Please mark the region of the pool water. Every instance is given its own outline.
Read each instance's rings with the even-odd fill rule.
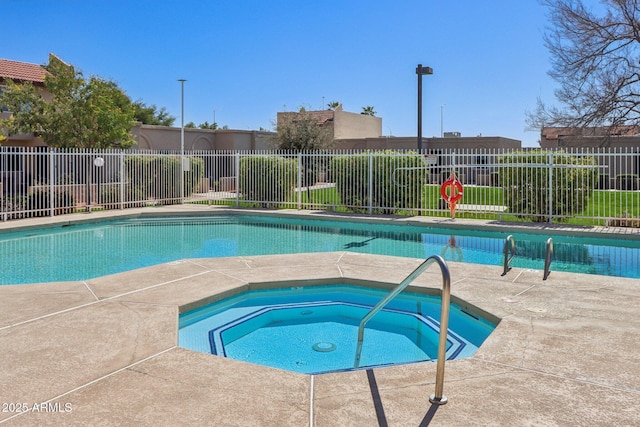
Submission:
[[[251,291],[180,315],[179,346],[189,349],[300,373],[313,374],[354,369],[359,322],[389,291],[339,284],[335,285]],[[406,293],[402,293],[369,321],[365,328],[361,359],[358,368],[363,368],[436,360],[439,333],[440,297]],[[447,359],[470,358],[494,329],[495,325],[452,304],[450,314],[447,350]]]
[[[216,215],[207,217],[155,218],[108,221],[89,224],[77,224],[25,231],[0,233],[1,284],[12,284],[82,280],[187,258],[241,256],[314,252],[347,251],[418,258],[440,255],[447,260],[501,266],[503,262],[503,248],[507,232],[451,229],[397,223],[387,224],[245,215]],[[602,239],[555,235],[554,239],[554,258],[550,270],[640,278],[640,240]],[[546,235],[512,233],[516,243],[516,256],[511,266],[543,270]]]

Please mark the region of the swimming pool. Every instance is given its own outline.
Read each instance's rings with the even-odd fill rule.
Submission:
[[[359,322],[375,304],[387,295],[389,291],[341,284],[280,289],[254,290],[181,314],[179,324],[179,346],[193,350],[300,373],[313,374],[349,370],[354,369]],[[374,316],[365,328],[360,368],[435,360],[437,356],[440,312],[440,297],[406,292],[398,295],[380,312]],[[451,303],[447,341],[447,359],[470,358],[495,328],[496,324]]]
[[[235,214],[223,215],[126,219],[87,224],[76,224],[0,234],[0,258],[2,265],[0,284],[15,284],[82,280],[187,258],[241,256],[314,252],[347,251],[418,258],[440,255],[446,260],[502,266],[504,241],[508,233],[500,231],[450,229],[402,223],[375,223]],[[603,239],[555,235],[554,240],[554,258],[551,270],[640,278],[640,240]],[[511,233],[515,236],[517,254],[511,266],[543,270],[546,235]]]

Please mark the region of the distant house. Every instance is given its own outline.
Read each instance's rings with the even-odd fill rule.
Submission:
[[[44,87],[44,83],[45,77],[48,73],[44,67],[40,65],[5,59],[0,59],[0,86],[8,79],[18,82],[31,82],[35,85]]]
[[[561,127],[543,127],[541,130],[540,144],[542,148],[623,148],[640,149],[640,126],[618,126],[613,128],[605,127],[573,128]]]
[[[44,66],[35,64],[5,59],[0,59],[0,93],[2,92],[6,80],[11,80],[17,83],[31,82],[34,85],[43,89],[43,96],[47,97],[48,93],[44,87],[45,78],[48,73]],[[9,135],[7,140],[2,144],[8,146],[43,146],[44,144],[41,139],[33,136],[33,134],[21,134],[17,135]],[[8,117],[10,113],[3,105],[1,110],[2,118]]]

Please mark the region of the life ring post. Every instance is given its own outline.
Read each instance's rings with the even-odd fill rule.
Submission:
[[[456,218],[455,217],[456,205],[458,201],[462,199],[463,193],[463,188],[462,184],[458,180],[454,172],[452,172],[449,178],[441,185],[440,192],[442,197],[448,204],[451,214],[452,219]]]

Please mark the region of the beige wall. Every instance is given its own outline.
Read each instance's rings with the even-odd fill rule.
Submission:
[[[277,112],[277,124],[280,125],[286,121],[291,120],[299,114],[306,114],[317,119],[320,125],[330,130],[334,140],[358,138],[380,137],[382,134],[382,119],[378,117],[349,112],[343,111],[340,105],[334,110],[327,110],[296,112]]]
[[[268,142],[271,132],[236,130],[214,130],[184,128],[184,151],[201,150],[264,150],[269,148]],[[134,138],[138,143],[133,149],[169,150],[178,152],[181,148],[181,128],[138,124],[132,131]]]
[[[382,135],[382,119],[378,117],[336,110],[334,113],[334,139],[338,140],[341,139],[379,137]]]

